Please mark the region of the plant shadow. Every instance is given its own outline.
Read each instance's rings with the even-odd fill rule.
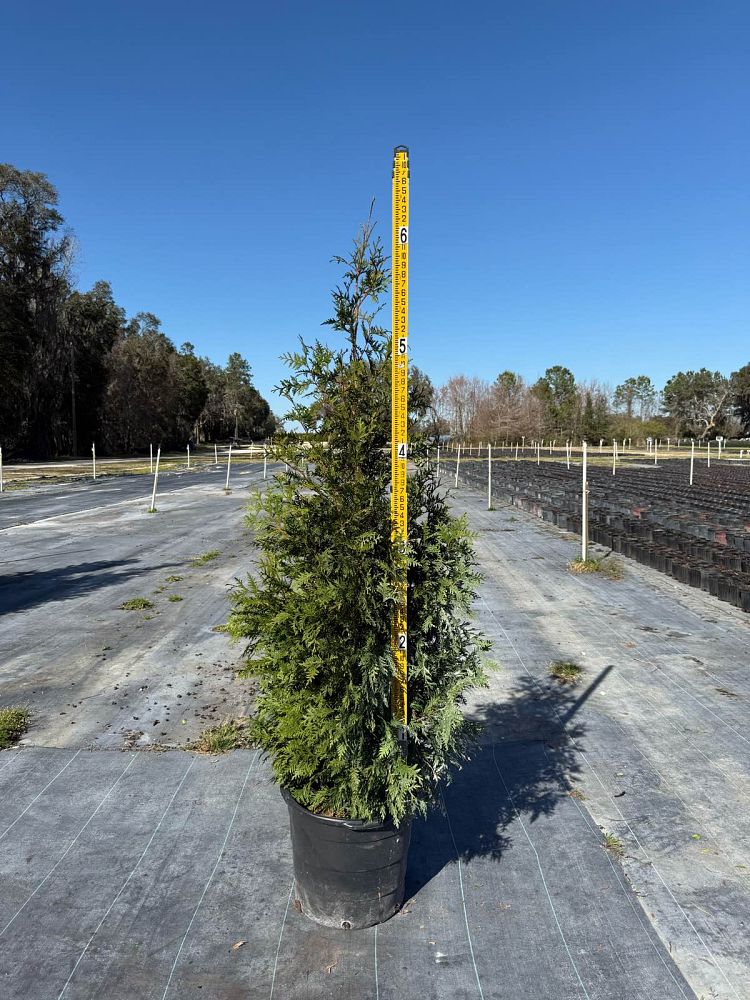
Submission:
[[[138,559],[119,560],[99,560],[41,570],[23,571],[0,576],[0,614],[27,610],[47,603],[71,600],[148,573],[159,571],[181,565],[175,562],[167,562],[145,568]]]
[[[482,725],[482,737],[470,760],[453,773],[451,782],[442,790],[442,807],[433,808],[425,819],[414,820],[406,875],[406,900],[411,898],[447,865],[484,856],[497,861],[513,842],[507,830],[520,814],[526,824],[553,813],[560,801],[568,797],[580,769],[578,750],[586,729],[576,717],[579,710],[612,669],[607,666],[586,689],[523,677],[503,702],[484,705],[469,716]]]

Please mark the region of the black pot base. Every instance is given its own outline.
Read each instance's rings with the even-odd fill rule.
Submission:
[[[289,810],[297,901],[302,912],[317,923],[346,930],[364,928],[386,921],[398,911],[403,903],[406,865],[411,829],[411,819],[397,827],[391,822],[369,822],[336,819],[314,814],[297,803],[286,790],[281,790]]]

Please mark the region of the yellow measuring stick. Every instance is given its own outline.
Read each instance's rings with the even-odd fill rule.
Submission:
[[[407,146],[397,146],[394,151],[392,182],[392,219],[393,223],[392,272],[392,449],[391,509],[394,541],[407,541],[407,471],[408,449],[407,424],[408,401],[408,256],[409,220],[409,156]],[[407,583],[405,577],[399,587],[400,600],[392,625],[392,642],[397,671],[392,688],[391,704],[393,716],[404,726],[407,722]]]

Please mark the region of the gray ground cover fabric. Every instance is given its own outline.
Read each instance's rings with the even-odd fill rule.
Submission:
[[[44,560],[45,547],[62,566],[79,559],[78,548],[93,562],[137,559],[137,577],[67,589],[60,633],[45,632],[41,616],[54,591],[35,604],[33,579],[5,589],[14,603],[0,629],[10,673],[0,667],[0,704],[6,704],[7,675],[13,696],[36,690],[41,717],[71,683],[69,717],[39,718],[32,730],[54,744],[0,752],[0,998],[75,997],[461,998],[750,997],[750,959],[748,955],[750,754],[747,618],[707,596],[629,562],[624,581],[572,577],[565,567],[579,543],[557,529],[508,508],[486,511],[486,498],[462,488],[455,507],[468,512],[484,577],[476,610],[500,665],[468,709],[486,723],[483,745],[445,793],[445,809],[414,825],[404,911],[379,929],[347,933],[318,928],[295,910],[286,811],[265,762],[246,750],[216,759],[183,752],[131,752],[122,738],[131,717],[169,719],[167,739],[190,728],[226,695],[218,666],[210,700],[182,726],[183,705],[201,674],[201,655],[222,659],[212,648],[224,589],[239,564],[252,558],[246,547],[228,552],[241,524],[241,495],[218,499],[212,482],[166,498],[162,520],[140,517],[121,502],[60,521],[65,497],[57,495],[54,521],[3,532],[6,561]],[[227,561],[185,574],[182,604],[164,604],[160,620],[119,622],[116,604],[214,545]],[[583,665],[582,682],[569,689],[548,678],[549,662],[560,657]],[[93,632],[76,648],[74,619],[90,619]],[[119,668],[131,672],[127,697],[111,690]],[[603,848],[603,831],[620,839],[622,860]],[[32,626],[33,647],[19,637]]]
[[[159,753],[30,749],[0,757],[2,896],[0,900],[0,991],[5,998],[162,997],[525,997],[531,998],[692,996],[617,866],[602,848],[600,832],[577,802],[560,790],[555,751],[534,740],[487,743],[445,794],[447,810],[416,824],[410,858],[407,906],[396,918],[381,928],[349,933],[317,927],[294,908],[286,810],[263,762],[249,750],[214,759],[175,751]]]

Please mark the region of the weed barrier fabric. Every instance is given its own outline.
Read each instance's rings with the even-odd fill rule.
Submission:
[[[394,1000],[406,997],[553,1000],[578,997],[625,1000],[641,995],[669,1000],[693,996],[646,919],[624,877],[602,849],[599,832],[574,801],[563,794],[559,809],[531,821],[523,791],[546,774],[545,747],[538,741],[485,746],[445,793],[445,808],[414,824],[405,908],[378,929],[344,931],[316,925],[296,910],[292,890],[292,867],[285,806],[266,765],[250,750],[215,758],[178,752],[121,754],[31,748],[0,756],[0,794],[7,805],[0,832],[19,818],[4,837],[0,867],[0,980],[4,1000],[62,996],[75,1000],[93,995],[129,1000],[136,996],[228,1000],[237,996],[291,1000],[322,998]]]
[[[609,470],[596,466],[589,468],[589,534],[590,540],[741,609],[750,612],[750,467],[718,466],[696,470],[694,486],[688,487],[688,462],[672,460],[657,468],[619,468],[614,478]],[[581,496],[580,469],[554,463],[539,465],[499,460],[493,463],[493,495],[569,532],[581,534]],[[461,479],[479,491],[485,486],[486,463],[466,461],[460,468]]]

